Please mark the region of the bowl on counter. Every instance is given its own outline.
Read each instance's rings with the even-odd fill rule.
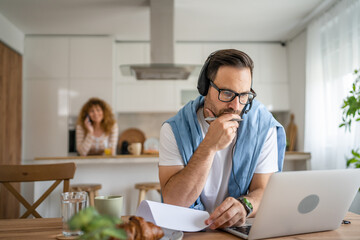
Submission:
[[[150,139],[146,139],[146,141],[144,143],[144,149],[143,153],[146,154],[159,154],[159,140],[156,138],[148,138]]]

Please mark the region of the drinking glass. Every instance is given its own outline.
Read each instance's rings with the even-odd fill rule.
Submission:
[[[78,236],[83,234],[83,233],[80,229],[74,230],[70,230],[68,225],[67,223],[71,217],[80,211],[87,207],[88,199],[87,192],[81,191],[83,192],[69,192],[61,193],[61,209],[62,213],[63,231],[63,235],[66,236]]]
[[[104,154],[108,156],[109,156],[113,155],[112,150],[112,144],[111,143],[107,143],[106,141],[105,145]]]

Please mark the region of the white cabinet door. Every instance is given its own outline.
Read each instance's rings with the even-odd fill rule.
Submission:
[[[177,43],[175,47],[175,62],[178,64],[191,64],[202,65],[203,63],[202,43]]]
[[[271,111],[287,111],[290,109],[289,98],[289,86],[287,72],[287,61],[286,48],[278,44],[259,44],[260,65],[260,69],[259,80],[254,83],[254,90],[258,93],[258,97],[267,107]]]
[[[288,83],[287,68],[287,61],[286,48],[278,44],[259,44],[260,60],[260,76],[259,82],[264,83]]]
[[[24,85],[25,89],[24,100],[24,156],[25,160],[31,160],[35,157],[62,156],[66,156],[68,151],[67,147],[68,143],[68,128],[67,124],[68,114],[68,81],[66,80],[47,81],[43,80],[33,80],[31,81],[27,81]]]
[[[107,37],[71,37],[70,40],[70,78],[77,79],[112,79],[112,75],[113,47],[113,42],[111,38]]]
[[[150,63],[150,47],[149,43],[116,43],[116,64],[115,68],[118,72],[116,80],[116,89],[115,93],[116,99],[116,112],[174,112],[176,103],[174,85],[173,81],[140,80],[136,80],[135,76],[124,76],[121,72],[119,67],[120,65],[139,64],[146,64]]]
[[[258,83],[254,82],[254,88],[257,94],[256,100],[257,99],[258,100],[266,106],[269,111],[287,111],[290,109],[289,100],[289,89],[288,83]]]
[[[119,112],[174,112],[176,108],[175,99],[175,92],[173,84],[156,81],[142,81],[142,84],[122,83],[118,83],[116,89],[117,100],[116,105],[116,110]]]
[[[112,103],[113,89],[113,85],[112,81],[104,80],[77,80],[71,79],[69,86],[70,116],[78,116],[82,106],[87,102],[90,98],[95,97],[99,98],[107,102],[110,106],[114,105]]]
[[[102,99],[112,106],[113,96],[112,80],[113,70],[113,40],[108,37],[72,37],[70,40],[70,75],[69,92],[70,114],[72,116],[77,116],[84,103],[91,97],[97,97]]]
[[[69,52],[69,39],[65,37],[26,37],[25,40],[24,63],[24,76],[27,80],[34,79],[45,79],[47,80],[51,78],[61,79],[67,78],[69,74],[68,68]]]
[[[148,43],[117,43],[116,46],[116,56],[118,65],[123,64],[145,64],[150,63],[150,44]]]

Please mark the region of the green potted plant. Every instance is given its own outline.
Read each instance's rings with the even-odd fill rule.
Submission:
[[[357,68],[354,72],[356,76],[356,78],[353,84],[352,85],[352,89],[349,93],[351,94],[345,98],[342,107],[343,111],[342,122],[339,126],[341,129],[341,127],[345,127],[345,131],[347,130],[351,131],[351,125],[354,121],[359,122],[360,120],[360,68],[358,71]],[[347,167],[351,167],[360,168],[360,147],[354,149],[352,149],[351,153],[352,157],[348,159],[347,160]]]
[[[68,223],[71,230],[80,229],[84,234],[78,239],[89,240],[106,240],[110,238],[123,239],[127,239],[127,235],[125,231],[116,227],[116,225],[120,224],[121,220],[117,218],[109,216],[101,215],[92,207],[88,207],[79,212],[70,219]]]
[[[352,89],[349,94],[344,100],[342,107],[343,111],[342,122],[338,127],[344,127],[346,132],[347,130],[351,131],[351,124],[355,122],[360,122],[360,67],[359,69],[355,69],[354,73],[356,77],[352,85]],[[347,159],[347,167],[351,167],[360,168],[360,146],[351,150],[351,157]],[[360,188],[357,195],[350,208],[350,210],[359,214],[360,214]]]

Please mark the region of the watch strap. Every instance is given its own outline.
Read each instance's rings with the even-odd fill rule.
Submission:
[[[247,213],[246,217],[248,217],[253,211],[253,207],[249,200],[244,197],[240,197],[236,199],[239,201],[240,201],[240,202],[244,207]]]

